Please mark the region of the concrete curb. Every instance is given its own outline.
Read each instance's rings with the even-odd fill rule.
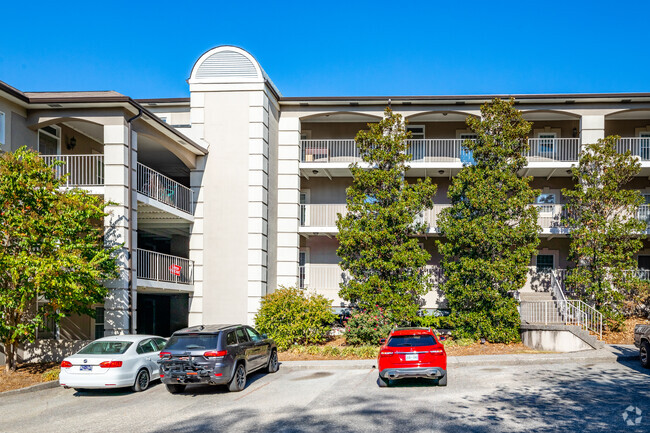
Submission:
[[[59,386],[58,380],[50,381],[33,385],[28,387],[12,390],[7,391],[0,393],[0,398],[6,396],[21,394],[27,393],[34,392],[47,389],[55,388]]]
[[[449,356],[447,362],[449,367],[493,366],[519,366],[549,364],[576,363],[580,364],[601,363],[609,363],[637,359],[639,353],[629,353],[617,352],[615,348],[607,347],[603,349],[567,353],[533,354],[489,355],[457,356]],[[376,359],[368,359],[364,360],[326,360],[304,361],[281,361],[282,368],[293,370],[308,369],[369,369],[376,368]]]

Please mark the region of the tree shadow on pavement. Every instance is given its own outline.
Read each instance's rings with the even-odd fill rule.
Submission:
[[[306,407],[284,406],[282,411],[265,410],[243,404],[235,409],[204,417],[188,419],[155,431],[168,433],[222,431],[320,432],[354,432],[358,431],[463,433],[468,432],[586,432],[599,431],[646,432],[650,430],[650,407],[649,372],[638,366],[638,362],[622,362],[623,368],[614,364],[583,365],[568,370],[551,364],[546,368],[523,369],[521,382],[462,393],[454,389],[452,377],[448,388],[431,387],[423,388],[408,385],[387,389],[371,388],[354,396],[338,397],[334,394],[311,402]],[[638,424],[628,425],[622,416],[630,406],[642,410],[642,418]],[[627,417],[634,423],[638,417]]]

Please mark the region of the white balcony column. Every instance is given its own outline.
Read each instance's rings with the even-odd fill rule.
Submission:
[[[262,296],[266,295],[268,282],[268,256],[269,222],[268,208],[269,200],[269,106],[271,102],[265,91],[249,92],[249,112],[250,116],[249,131],[248,201],[248,285],[247,320],[249,325],[253,325],[255,316],[258,310]]]
[[[278,204],[277,225],[278,229],[277,248],[277,286],[297,286],[299,277],[298,273],[299,255],[299,236],[298,232],[300,221],[300,172],[299,168],[300,152],[300,137],[301,123],[299,118],[281,117],[279,123],[278,170]]]
[[[595,143],[600,139],[604,139],[605,119],[604,115],[582,115],[580,119],[580,132],[581,144],[583,145]]]
[[[104,168],[105,178],[104,197],[106,201],[114,203],[106,208],[107,215],[104,220],[106,245],[110,246],[124,244],[117,254],[117,259],[120,269],[119,277],[106,283],[109,293],[105,302],[105,335],[117,335],[129,332],[130,314],[130,307],[133,311],[133,324],[137,323],[135,315],[136,301],[136,260],[134,256],[132,269],[128,270],[128,249],[131,241],[135,242],[132,249],[136,250],[136,236],[129,237],[129,220],[131,220],[134,230],[136,230],[137,196],[133,193],[130,210],[128,204],[129,193],[128,188],[128,127],[122,118],[117,123],[104,126]],[[137,134],[132,132],[132,167],[131,176],[134,188],[136,180],[137,146]],[[129,294],[129,273],[131,272],[132,290]]]
[[[194,220],[190,230],[189,253],[189,258],[194,261],[194,270],[193,274],[194,278],[193,292],[190,296],[188,325],[193,326],[203,324],[203,293],[204,247],[204,194],[203,179],[206,161],[207,156],[199,156],[196,160],[196,169],[190,171],[190,186],[193,192],[192,196],[193,200],[192,205]]]

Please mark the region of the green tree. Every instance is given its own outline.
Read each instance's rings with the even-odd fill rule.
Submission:
[[[436,186],[428,179],[408,183],[404,177],[410,157],[407,153],[409,134],[400,115],[386,109],[384,118],[376,124],[369,124],[369,130],[360,131],[355,138],[361,158],[367,167],[363,167],[356,163],[350,166],[353,177],[352,186],[347,189],[347,214],[338,216],[337,222],[339,247],[337,253],[341,260],[341,267],[350,273],[351,278],[340,285],[340,296],[366,312],[378,312],[380,308],[393,323],[410,322],[415,318],[422,301],[422,296],[432,289],[422,268],[430,257],[413,236],[426,230],[426,224],[417,221],[417,215],[426,209],[432,207]]]
[[[60,189],[64,181],[55,175],[54,166],[47,166],[37,153],[23,147],[14,152],[3,153],[0,159],[0,335],[7,356],[6,371],[15,369],[16,348],[19,344],[34,340],[37,329],[45,326],[49,318],[56,323],[63,317],[71,313],[92,314],[91,304],[102,302],[107,293],[101,281],[118,275],[113,250],[103,248],[104,231],[102,222],[105,215],[103,199],[77,189],[69,190]]]
[[[563,189],[563,194],[567,199],[566,214],[564,222],[571,232],[570,258],[575,265],[568,274],[566,281],[567,288],[603,314],[613,328],[618,328],[622,323],[622,310],[626,295],[636,284],[632,275],[624,275],[624,271],[637,268],[633,255],[643,247],[639,236],[646,228],[646,221],[641,221],[636,217],[638,207],[644,202],[639,190],[623,188],[640,172],[640,161],[629,152],[619,153],[616,148],[619,136],[610,136],[595,143],[585,145],[580,155],[578,167],[573,167],[572,172],[576,183],[574,189]]]
[[[511,295],[525,284],[530,261],[537,248],[539,229],[536,209],[532,205],[538,192],[530,187],[531,178],[518,176],[518,172],[525,166],[528,147],[527,136],[531,126],[514,107],[514,100],[495,99],[481,107],[482,119],[469,117],[466,124],[478,135],[475,141],[465,141],[464,146],[472,152],[474,163],[464,166],[454,179],[447,193],[453,205],[444,210],[438,220],[443,240],[438,242],[445,278],[442,288],[451,309],[451,320],[455,325],[460,337],[478,338],[483,337],[492,342],[510,342],[518,340],[520,322],[516,299]]]

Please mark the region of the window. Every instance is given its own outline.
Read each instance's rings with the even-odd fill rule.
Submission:
[[[38,135],[38,151],[43,155],[60,155],[61,149],[61,144],[60,135],[61,131],[58,126],[47,126],[39,130]]]
[[[105,311],[104,307],[95,307],[95,327],[94,325],[95,332],[95,339],[104,337],[104,315]]]
[[[251,328],[247,328],[249,327],[245,328],[251,341],[255,342],[261,340],[262,340],[262,338],[256,331]]]
[[[246,335],[246,334],[242,328],[238,328],[236,331],[237,338],[240,344],[243,343],[245,343],[249,341],[247,336]]]
[[[411,133],[411,139],[424,139],[425,137],[425,126],[423,125],[407,125],[406,127],[406,131]]]
[[[650,158],[650,132],[640,132],[638,137],[642,138],[640,141],[640,156],[642,160],[649,160]]]
[[[541,204],[554,204],[556,203],[555,198],[555,194],[553,193],[542,193],[537,197],[536,202],[536,203]]]
[[[218,335],[212,334],[181,334],[170,337],[166,346],[166,349],[171,350],[192,350],[215,349],[217,346]]]
[[[154,344],[157,348],[156,352],[157,351],[159,351],[163,349],[166,343],[166,340],[162,338],[156,338],[154,339],[153,340]]]
[[[163,117],[165,116],[161,117],[160,116],[160,120],[165,123],[169,123],[167,121],[167,117]]]
[[[237,343],[237,339],[235,333],[236,332],[230,332],[227,334],[226,341],[226,345],[230,346],[231,345],[236,345]]]
[[[475,164],[475,160],[474,160],[472,151],[468,149],[461,145],[460,156],[461,163],[465,165],[470,165]],[[474,133],[461,133],[458,137],[462,140],[475,140],[478,136]]]
[[[555,140],[557,137],[557,133],[541,133],[537,135],[539,139],[537,144],[538,148],[538,154],[541,156],[549,156],[555,154]]]
[[[4,145],[5,143],[5,121],[6,117],[4,112],[0,112],[0,145]]]
[[[139,354],[149,353],[153,352],[158,351],[157,347],[153,345],[153,340],[149,339],[143,341],[139,343],[136,352]]]
[[[80,354],[87,354],[110,355],[116,355],[125,353],[128,348],[132,345],[132,342],[122,341],[97,341],[91,343],[78,352]]]
[[[537,271],[548,271],[554,269],[554,256],[551,254],[540,254],[536,256],[536,265]]]
[[[391,337],[387,345],[389,347],[414,347],[429,346],[433,346],[437,344],[432,335],[422,335],[399,335]]]

